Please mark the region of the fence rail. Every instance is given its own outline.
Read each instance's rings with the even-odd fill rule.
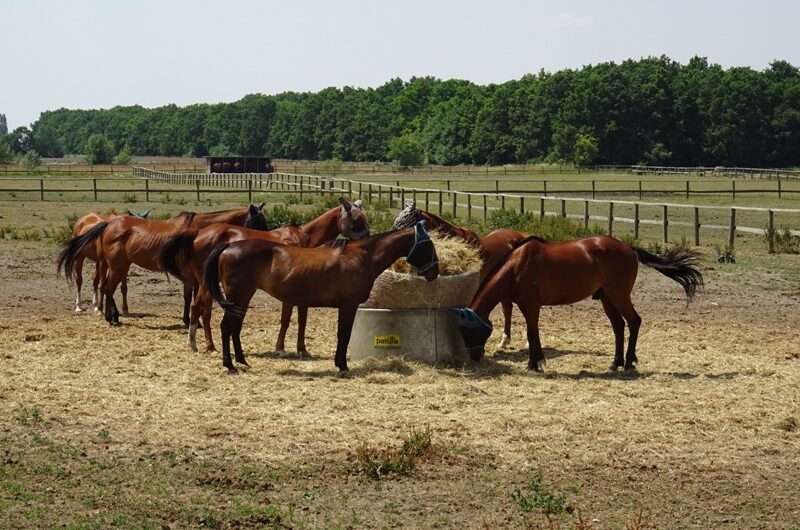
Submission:
[[[424,203],[425,209],[442,214],[446,211],[456,218],[460,210],[466,210],[467,219],[472,219],[474,210],[481,212],[483,219],[487,219],[489,211],[505,209],[518,209],[522,214],[538,203],[539,216],[556,215],[580,220],[587,229],[591,221],[607,222],[607,233],[614,234],[614,222],[633,224],[633,236],[638,238],[640,225],[660,225],[662,229],[662,241],[669,242],[669,226],[692,226],[694,245],[700,246],[702,230],[728,230],[728,246],[734,247],[736,233],[759,234],[776,231],[775,214],[800,214],[800,209],[699,205],[594,199],[545,195],[515,194],[504,192],[474,192],[412,187],[327,176],[282,173],[241,175],[219,174],[206,174],[186,175],[154,171],[143,168],[135,168],[135,175],[148,179],[159,180],[175,184],[194,184],[199,198],[203,185],[247,188],[250,201],[254,190],[297,193],[302,199],[304,195],[341,194],[363,198],[369,204],[376,200],[386,200],[391,207],[402,207],[407,198]],[[760,227],[737,225],[737,211],[763,215],[764,224]],[[701,213],[712,211],[717,214],[727,213],[728,224],[700,223]],[[688,210],[692,215],[692,222],[670,219],[670,211],[676,209]],[[642,207],[661,208],[661,219],[646,219],[639,214]],[[614,216],[615,205],[633,207],[633,217]],[[583,203],[583,214],[572,214],[567,212],[567,203]],[[608,215],[590,214],[590,205],[607,207]],[[789,230],[792,235],[800,237],[800,226]],[[547,209],[554,203],[560,206],[556,211]],[[500,205],[490,205],[488,201],[490,197]]]

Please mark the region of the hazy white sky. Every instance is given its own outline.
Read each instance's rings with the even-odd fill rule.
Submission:
[[[335,1],[281,0],[172,1],[168,0],[0,0],[0,48],[3,52],[0,79],[0,112],[7,115],[9,129],[34,122],[42,111],[62,108],[101,108],[137,104],[149,107],[171,104],[233,102],[250,93],[276,94],[285,91],[316,91],[329,86],[376,87],[395,77],[426,76],[467,79],[480,84],[505,82],[542,69],[553,71],[602,62],[665,54],[683,63],[696,54],[727,67],[745,65],[761,70],[776,58],[800,65],[800,43],[797,32],[800,3],[794,0],[727,1],[671,0],[474,1],[470,0]]]

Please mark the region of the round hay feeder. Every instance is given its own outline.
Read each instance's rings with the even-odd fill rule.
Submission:
[[[465,306],[470,303],[479,286],[479,274],[480,260],[477,256],[477,250],[459,240],[439,237],[432,233],[439,257],[441,275],[431,283],[416,275],[390,269],[381,274],[376,280],[369,298],[357,311],[350,341],[350,358],[355,361],[371,357],[406,356],[413,359],[434,364],[466,361],[467,352],[458,329],[459,317],[448,308]],[[465,272],[463,267],[448,268],[446,261],[447,251],[439,251],[458,246],[460,252],[470,252],[469,269]],[[402,269],[404,265],[398,262],[396,268]],[[445,275],[454,270],[458,273],[453,275]]]

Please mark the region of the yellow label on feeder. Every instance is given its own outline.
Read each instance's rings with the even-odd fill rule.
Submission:
[[[399,348],[401,345],[401,336],[398,334],[391,334],[387,335],[374,336],[374,347],[379,348]]]

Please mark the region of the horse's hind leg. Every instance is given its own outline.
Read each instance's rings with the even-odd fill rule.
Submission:
[[[83,278],[82,273],[84,258],[81,256],[77,256],[75,260],[74,268],[76,289],[75,312],[82,312],[83,310],[81,303],[81,290]]]
[[[627,350],[624,363],[625,370],[633,370],[636,368],[637,358],[635,353],[639,330],[641,323],[641,318],[635,310],[630,298],[630,293],[624,293],[626,294],[617,296],[611,299],[614,305],[624,319],[628,326],[629,330],[629,337]]]
[[[624,363],[623,353],[624,339],[624,320],[619,312],[604,292],[600,297],[604,310],[611,323],[615,338],[615,353],[614,360],[608,369],[615,371],[619,368],[623,367]]]
[[[92,300],[95,312],[102,312],[104,307],[104,298],[107,275],[107,267],[104,261],[101,259],[96,263],[93,281],[93,300]]]
[[[184,322],[184,327],[188,329],[190,325],[190,308],[192,304],[193,297],[194,283],[192,280],[184,280],[183,285],[183,290],[184,308],[182,318],[183,324]]]
[[[127,294],[128,292],[127,277],[127,273],[122,280],[120,286],[120,290],[122,298],[122,310],[124,315],[129,316],[129,310]]]
[[[236,307],[226,309],[220,325],[222,345],[222,364],[228,371],[228,375],[238,375],[238,371],[233,364],[230,353],[230,346],[231,338],[237,326],[241,329],[241,320]]]
[[[108,269],[105,291],[106,295],[105,312],[105,317],[107,322],[112,325],[120,325],[119,314],[113,295],[118,285],[123,281],[127,274],[130,264],[128,264],[123,271],[118,272],[111,268]]]
[[[305,334],[308,311],[308,307],[298,306],[298,325],[297,350],[299,355],[304,358],[310,358],[311,354],[307,350],[305,342]]]
[[[290,324],[291,317],[293,309],[292,305],[286,303],[282,303],[281,310],[281,314],[280,327],[275,347],[275,353],[280,357],[285,357],[289,355],[285,349],[285,337]]]

